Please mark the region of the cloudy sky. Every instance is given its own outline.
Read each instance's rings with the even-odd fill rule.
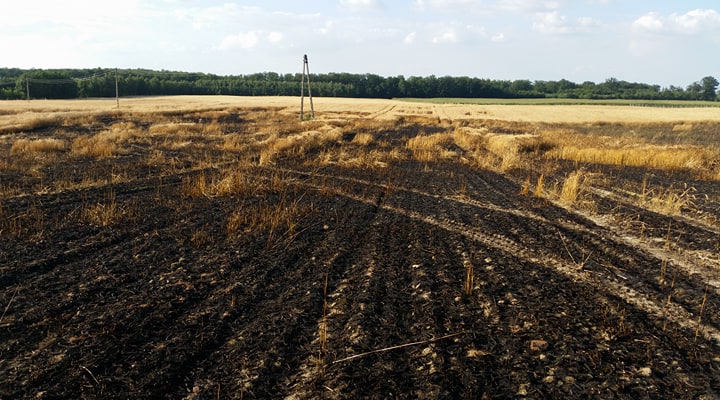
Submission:
[[[107,67],[165,69],[228,75],[270,71],[282,73],[302,72],[302,54],[308,54],[311,72],[373,73],[384,76],[467,76],[493,79],[568,80],[601,82],[608,78],[663,85],[686,86],[709,75],[720,78],[720,3],[716,0],[319,0],[315,1],[284,0],[6,0],[0,8],[0,67],[39,68]]]

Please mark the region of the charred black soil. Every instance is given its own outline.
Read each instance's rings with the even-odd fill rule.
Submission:
[[[424,121],[396,121],[377,128],[338,124],[343,133],[333,143],[303,148],[303,153],[279,152],[268,162],[258,141],[223,149],[223,135],[251,136],[277,123],[279,138],[323,126],[315,122],[283,128],[286,117],[268,110],[239,110],[213,118],[219,127],[211,138],[198,129],[174,146],[165,136],[152,137],[152,120],[114,113],[90,126],[63,125],[65,135],[94,133],[119,122],[133,122],[141,132],[110,157],[82,157],[69,154],[10,154],[10,141],[2,145],[7,168],[0,171],[0,363],[0,398],[243,398],[554,398],[715,399],[720,395],[720,211],[720,185],[673,173],[596,165],[581,166],[606,178],[584,195],[594,206],[578,210],[523,191],[523,180],[539,178],[532,164],[503,173],[468,162],[461,156],[421,162],[409,156],[373,166],[315,162],[325,153],[357,148],[354,134],[376,130],[375,141],[367,146],[382,151],[404,148],[408,138],[453,128]],[[629,188],[638,188],[644,179],[657,187],[692,186],[694,202],[676,216],[645,208],[626,194]],[[206,112],[165,116],[200,129],[209,119]],[[22,133],[23,137],[54,136],[48,127]],[[31,171],[15,165],[18,160],[39,166]],[[476,121],[477,126],[495,126],[498,121]],[[557,167],[556,178],[564,177],[564,166]]]

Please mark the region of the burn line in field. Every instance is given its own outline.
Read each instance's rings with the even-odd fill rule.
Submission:
[[[397,190],[419,195],[438,200],[449,201],[498,212],[505,213],[545,223],[550,223],[547,219],[542,216],[516,209],[510,209],[499,206],[490,202],[481,201],[460,195],[450,196],[428,193],[417,189],[400,186],[392,184],[375,182],[357,178],[294,170],[283,168],[273,168],[264,166],[263,168],[270,170],[274,170],[312,178],[326,178],[354,183],[366,186],[377,187],[391,191]],[[503,193],[493,188],[494,192],[500,194]],[[490,185],[486,183],[490,188]]]
[[[701,266],[696,263],[684,261],[683,257],[704,255],[708,260],[705,264],[711,264],[710,258],[713,254],[706,246],[702,248],[690,249],[680,245],[680,250],[672,250],[668,248],[669,238],[664,239],[665,243],[663,248],[651,244],[626,230],[620,235],[616,235],[620,241],[630,246],[638,248],[675,268],[681,269],[688,277],[696,277],[719,292],[720,288],[720,276],[715,268],[711,265]],[[687,231],[682,226],[694,228],[703,232],[703,236],[706,241],[720,236],[720,231],[714,227],[694,219],[681,216],[674,217],[658,215],[669,223],[662,230],[678,230],[682,232]],[[628,201],[622,197],[605,190],[593,188],[593,193],[602,198],[613,199],[632,209],[641,209],[649,213],[653,212]],[[604,220],[589,214],[585,216],[600,226],[608,228],[608,223]],[[700,236],[697,241],[701,241]]]
[[[416,338],[447,333],[444,321],[447,315],[438,302],[432,301],[432,288],[439,284],[443,287],[452,287],[451,279],[445,276],[443,269],[435,269],[431,272],[422,260],[427,261],[428,253],[423,253],[421,242],[413,241],[413,251],[399,259],[392,258],[391,254],[399,245],[390,243],[395,236],[388,233],[396,224],[385,220],[389,216],[395,216],[409,222],[404,216],[393,213],[381,212],[381,219],[375,219],[375,208],[384,209],[374,204],[363,202],[348,208],[354,210],[369,210],[370,218],[353,219],[351,226],[337,226],[328,233],[345,239],[338,243],[338,253],[330,254],[326,261],[318,257],[317,261],[326,267],[331,277],[327,293],[327,312],[318,318],[318,327],[313,344],[319,350],[322,346],[323,340],[327,340],[327,353],[309,354],[299,371],[295,373],[290,382],[301,391],[312,383],[322,382],[326,379],[325,368],[331,376],[342,376],[354,382],[362,377],[372,379],[365,372],[366,364],[330,368],[328,361],[345,355],[374,350],[373,343],[386,343],[388,330],[401,328],[397,334]],[[393,328],[377,319],[387,317],[387,310],[407,309],[408,317],[396,323]],[[431,369],[440,367],[432,364],[437,356],[436,350],[431,350],[429,362],[427,352],[411,356],[414,363],[430,364]],[[397,297],[398,293],[388,293],[393,289],[388,286],[404,288],[407,292]],[[400,306],[393,306],[387,302],[401,300]],[[337,199],[356,200],[343,196],[336,196]],[[401,242],[405,243],[406,237],[396,237]],[[452,258],[448,253],[440,251],[444,256]],[[327,336],[323,338],[323,332],[327,332]],[[334,384],[328,381],[328,387]],[[353,246],[348,243],[358,243]]]
[[[379,187],[385,190],[395,190],[423,196],[429,199],[454,202],[459,205],[465,205],[488,210],[524,219],[533,220],[554,228],[561,239],[563,230],[568,233],[583,232],[586,238],[598,249],[605,249],[609,246],[620,246],[635,249],[633,245],[620,238],[609,230],[604,231],[610,238],[599,238],[597,232],[594,232],[579,222],[564,218],[557,218],[556,214],[551,217],[516,209],[520,207],[503,193],[477,174],[472,174],[472,179],[466,180],[471,186],[475,180],[481,180],[484,185],[501,199],[516,207],[509,209],[500,207],[490,203],[477,201],[467,196],[445,196],[428,193],[415,189],[400,186],[374,182],[356,178],[313,173],[291,170],[284,170],[287,172],[311,177],[321,177],[356,183],[361,185]],[[685,271],[687,283],[683,281],[676,281],[675,285],[679,288],[683,288],[693,290],[708,284],[707,279],[696,274],[689,273],[688,269],[680,267],[680,271]],[[682,263],[678,260],[672,260],[666,257],[657,258],[655,252],[641,250],[637,257],[647,257],[656,258],[658,266],[665,262]],[[651,288],[656,284],[652,277],[641,274],[633,277],[647,287],[648,293],[654,293]],[[592,218],[570,212],[568,216],[574,216],[592,225]],[[690,312],[693,304],[680,305]],[[611,272],[621,279],[625,279],[623,275],[618,275],[614,267]],[[672,299],[679,304],[681,299],[677,297]],[[559,205],[557,210],[567,210]],[[656,293],[661,297],[666,297],[666,294]],[[574,264],[585,260],[573,260]],[[600,264],[604,268],[612,268],[604,264]],[[547,208],[537,210],[543,213]],[[596,226],[601,230],[602,223]],[[569,251],[565,243],[565,251]],[[685,298],[692,300],[689,296]]]
[[[5,266],[0,270],[3,274],[0,277],[0,287],[5,288],[20,282],[24,282],[28,279],[39,274],[47,273],[64,264],[96,252],[100,249],[108,247],[120,243],[129,236],[126,232],[120,232],[108,238],[72,249],[67,250],[58,255],[34,261],[31,263],[24,265],[22,269],[17,266]]]
[[[622,235],[616,235],[616,238],[626,245],[637,248],[663,262],[667,263],[668,267],[676,268],[681,271],[690,278],[695,278],[710,286],[718,293],[720,293],[720,277],[716,268],[709,264],[713,262],[709,258],[712,254],[708,251],[702,252],[698,250],[689,250],[687,249],[675,250],[654,246],[641,238],[631,234],[625,231]],[[706,266],[701,266],[694,262],[689,262],[682,259],[689,257],[699,257],[703,254],[707,255]],[[591,215],[587,216],[599,226],[607,227],[607,223],[600,218],[595,218]]]
[[[616,201],[631,209],[640,209],[650,213],[656,213],[650,209],[641,206],[631,201],[624,197],[610,191],[593,187],[591,189],[594,194],[601,198],[604,198]],[[720,229],[704,222],[681,214],[670,217],[665,215],[659,214],[663,217],[677,221],[678,219],[681,223],[689,225],[699,230],[706,231],[716,236],[720,236]]]
[[[288,381],[293,390],[289,393],[301,393],[324,376],[323,372],[327,358],[335,355],[335,350],[328,347],[327,343],[348,332],[347,324],[341,331],[334,321],[347,314],[343,308],[346,307],[345,294],[349,287],[358,292],[358,286],[351,284],[352,279],[362,279],[359,291],[363,297],[369,297],[367,290],[376,265],[372,262],[365,263],[365,258],[358,254],[358,248],[350,245],[357,237],[366,237],[371,230],[377,214],[375,207],[367,204],[367,207],[352,207],[353,218],[350,224],[343,223],[337,213],[335,219],[329,222],[332,226],[326,226],[323,242],[328,244],[312,249],[309,266],[305,267],[316,273],[324,271],[325,285],[322,289],[324,309],[311,308],[311,313],[316,319],[315,329],[311,343],[315,351],[310,351]],[[333,253],[329,254],[323,249],[333,249]],[[365,240],[365,244],[371,244],[372,240]],[[342,218],[352,218],[346,214]],[[364,223],[357,224],[358,219]],[[355,201],[345,197],[349,201]]]
[[[354,239],[360,242],[348,262],[351,266],[345,275],[343,290],[344,306],[339,306],[344,311],[338,314],[330,313],[329,325],[340,326],[339,331],[344,335],[331,338],[332,355],[341,358],[364,352],[371,352],[387,345],[405,342],[410,338],[425,338],[429,336],[439,336],[447,333],[447,326],[443,323],[448,314],[442,311],[439,303],[430,301],[429,289],[436,275],[420,274],[422,259],[426,254],[421,252],[397,253],[397,249],[406,248],[407,237],[391,234],[396,227],[405,225],[409,220],[401,215],[389,212],[380,206],[380,218],[372,222],[367,236]],[[364,381],[371,385],[379,381],[387,381],[380,372],[371,368],[379,361],[376,357],[349,363],[328,365],[328,373],[335,377],[335,384],[340,380],[351,393],[362,389]],[[412,367],[434,361],[436,350],[421,353],[411,350],[405,350],[410,358],[405,362],[393,365],[397,377],[408,375],[427,378],[427,372]],[[361,206],[371,206],[362,201]]]
[[[35,203],[54,207],[78,203],[85,201],[87,194],[100,193],[104,190],[112,189],[120,195],[125,195],[142,193],[157,189],[158,181],[161,186],[180,186],[183,177],[209,170],[217,170],[221,167],[238,163],[235,161],[218,163],[218,164],[208,167],[185,169],[177,172],[116,182],[110,182],[66,190],[59,190],[41,193],[26,193],[2,198],[4,207],[9,208],[23,208]]]
[[[717,328],[704,324],[698,323],[696,316],[673,302],[661,306],[650,300],[650,295],[629,287],[622,283],[616,276],[604,275],[596,272],[582,271],[575,265],[568,264],[554,255],[539,249],[542,254],[541,258],[550,261],[545,267],[549,267],[559,273],[573,280],[585,282],[601,291],[604,291],[633,305],[647,313],[661,319],[666,319],[688,330],[697,332],[710,341],[720,346],[720,332]],[[529,253],[525,248],[506,236],[485,233],[469,225],[447,219],[440,219],[421,213],[386,204],[382,204],[380,208],[386,210],[439,227],[447,231],[462,235],[504,252],[519,255],[537,265],[540,264],[540,258]],[[368,204],[376,205],[376,200],[363,197],[335,190],[335,194],[347,197]],[[308,181],[301,184],[321,190],[328,190],[328,188]],[[292,170],[284,170],[288,172],[310,177],[322,175]],[[325,176],[336,179],[356,181],[355,178],[347,178],[331,176]],[[373,186],[384,185],[360,180],[360,183],[368,184]],[[417,191],[411,193],[426,195],[432,197],[438,196]],[[450,200],[444,197],[439,196],[440,200]],[[396,186],[395,190],[403,190]]]

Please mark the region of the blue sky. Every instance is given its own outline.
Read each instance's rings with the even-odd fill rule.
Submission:
[[[720,1],[622,0],[331,0],[309,1],[285,0],[244,1],[222,0],[16,0],[0,7],[3,17],[0,26],[0,67],[41,68],[107,67],[164,69],[223,74],[243,74],[268,71],[283,73],[302,72],[302,54],[308,54],[311,72],[373,73],[384,76],[467,76],[493,79],[568,80],[601,82],[611,77],[622,80],[684,87],[709,75],[720,78]]]

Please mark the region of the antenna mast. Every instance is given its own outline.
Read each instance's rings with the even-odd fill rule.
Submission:
[[[307,54],[303,56],[303,69],[301,81],[301,94],[300,117],[301,121],[305,119],[304,110],[304,85],[307,80],[308,96],[310,101],[311,111],[311,119],[315,119],[314,109],[311,91],[310,78],[310,74]]]

